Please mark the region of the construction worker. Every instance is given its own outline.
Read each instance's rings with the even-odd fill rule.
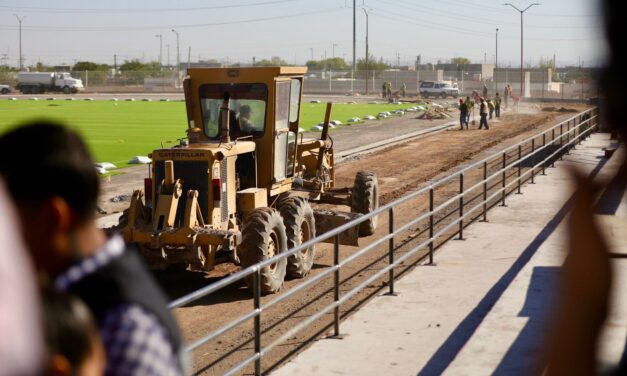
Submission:
[[[459,105],[458,107],[460,111],[460,130],[464,130],[464,124],[466,125],[466,129],[468,129],[468,114],[469,110],[468,107],[465,102],[461,99],[459,101]]]
[[[401,95],[402,97],[406,97],[406,89],[407,87],[405,83],[403,83],[400,90],[401,91]]]
[[[507,84],[509,85],[506,85],[504,92],[505,108],[508,108],[508,103],[510,95],[511,97],[512,92],[511,85]]]
[[[498,91],[494,99],[495,113],[496,118],[500,118],[501,100],[501,96],[500,98]]]
[[[465,104],[467,108],[466,117],[466,125],[468,126],[470,115],[471,111],[474,111],[474,107],[475,103],[468,95],[464,103]]]
[[[480,98],[480,124],[479,129],[481,129],[485,124],[485,129],[488,130],[489,128],[487,119],[489,110],[487,102],[484,98]]]
[[[386,90],[387,98],[390,99],[392,98],[392,86],[391,82],[387,82]]]
[[[384,81],[382,84],[382,98],[386,98],[387,96],[387,82]]]
[[[489,112],[489,117],[490,121],[493,117],[493,115],[495,108],[494,101],[495,100],[486,98],[487,104],[488,102]]]

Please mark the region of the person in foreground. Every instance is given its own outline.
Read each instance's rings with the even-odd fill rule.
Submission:
[[[177,375],[183,373],[181,357],[181,338],[175,321],[167,308],[166,298],[143,265],[136,252],[128,251],[121,237],[115,236],[109,239],[96,226],[94,217],[99,188],[99,180],[92,160],[83,141],[76,133],[61,125],[46,121],[37,121],[14,129],[0,137],[0,175],[5,179],[9,193],[15,202],[22,227],[22,234],[43,284],[79,297],[89,308],[97,323],[106,352],[107,362],[105,375]]]

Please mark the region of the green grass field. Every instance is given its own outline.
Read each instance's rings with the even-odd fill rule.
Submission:
[[[80,101],[48,100],[35,101],[25,100],[10,101],[0,99],[0,134],[13,127],[32,119],[41,118],[58,120],[77,130],[86,139],[96,162],[111,162],[120,167],[126,166],[129,159],[134,156],[147,154],[162,144],[166,147],[173,145],[180,138],[185,137],[186,117],[183,102]],[[411,105],[369,104],[334,104],[331,120],[339,120],[344,123],[352,117],[376,116],[379,112],[412,107]],[[323,121],[326,103],[303,103],[301,110],[301,127],[308,130],[313,126]]]

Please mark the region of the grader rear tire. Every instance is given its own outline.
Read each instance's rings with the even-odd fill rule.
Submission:
[[[288,250],[298,246],[316,236],[315,221],[313,211],[309,203],[305,198],[293,196],[281,201],[279,208],[282,217],[286,228]],[[315,246],[313,245],[304,250],[296,253],[287,258],[287,275],[293,278],[303,278],[309,273],[312,267],[315,255]]]
[[[271,208],[259,208],[252,211],[247,217],[243,225],[242,238],[242,242],[239,248],[238,253],[242,267],[245,268],[271,258],[276,255],[287,251],[287,238],[284,224],[280,215],[277,211]],[[271,294],[280,291],[285,277],[287,260],[284,258],[279,261],[260,270],[260,285],[262,294]],[[246,279],[247,286],[254,291],[254,280],[252,275]]]
[[[374,172],[364,171],[360,171],[356,174],[351,197],[351,211],[355,213],[368,214],[375,210],[379,207],[378,188],[378,183],[376,175]],[[368,236],[373,234],[377,228],[378,220],[377,216],[373,216],[360,224],[359,231],[359,236]]]

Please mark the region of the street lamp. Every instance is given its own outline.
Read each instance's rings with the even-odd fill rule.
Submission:
[[[13,15],[17,18],[19,25],[19,68],[21,72],[23,69],[23,64],[22,45],[22,21],[27,17],[25,16],[21,17],[21,18],[16,14]]]
[[[535,5],[542,5],[539,3],[533,3],[523,10],[520,9],[510,3],[506,3],[502,5],[508,5],[512,7],[519,12],[520,12],[521,20],[521,59],[520,72],[521,76],[520,87],[520,96],[523,97],[523,42],[523,16],[524,12],[528,10],[530,8]]]
[[[170,30],[175,33],[177,38],[177,70],[177,83],[180,78],[180,55],[179,32],[174,29]]]
[[[162,43],[162,39],[163,35],[159,34],[154,36],[157,37],[161,40],[160,41],[159,63],[160,71],[162,67],[162,48],[163,44]]]
[[[367,11],[365,10],[367,9],[362,9],[364,12],[366,16],[366,28],[365,51],[366,55],[365,60],[365,94],[368,95],[368,62],[369,54],[368,47],[369,49],[368,42],[369,16]]]

